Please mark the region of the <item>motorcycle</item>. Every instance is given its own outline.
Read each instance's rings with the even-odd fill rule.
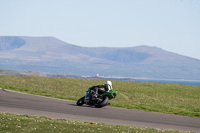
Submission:
[[[100,108],[109,104],[108,101],[116,97],[117,93],[118,92],[108,91],[110,92],[105,92],[102,94],[95,94],[95,92],[93,91],[94,90],[88,89],[86,93],[87,98],[84,97],[86,96],[81,97],[77,102],[78,107],[79,106],[82,106],[84,104],[89,105],[93,105],[97,108]]]

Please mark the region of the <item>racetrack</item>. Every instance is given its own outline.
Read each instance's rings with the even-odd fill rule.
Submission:
[[[96,108],[88,106],[76,106],[76,102],[56,99],[39,96],[32,95],[1,89],[0,90],[0,112],[6,112],[19,114],[23,114],[40,116],[44,116],[52,118],[87,121],[103,123],[118,125],[126,125],[136,127],[144,127],[164,129],[171,129],[183,131],[193,131],[200,132],[200,118],[191,117],[174,115],[158,113],[156,113],[141,111],[126,109],[110,107]]]

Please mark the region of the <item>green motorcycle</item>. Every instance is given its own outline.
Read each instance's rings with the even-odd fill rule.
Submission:
[[[116,97],[117,93],[118,92],[114,92],[112,91],[106,92],[102,94],[99,94],[95,95],[94,91],[90,89],[89,88],[87,92],[86,92],[88,96],[88,98],[86,101],[85,97],[86,96],[84,96],[77,101],[77,105],[80,106],[82,106],[84,104],[90,105],[94,106],[93,105],[98,108],[100,108],[104,106],[108,105],[108,101]]]

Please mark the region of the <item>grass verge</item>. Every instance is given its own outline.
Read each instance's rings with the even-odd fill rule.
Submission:
[[[183,132],[172,130],[163,130],[147,128],[138,128],[125,126],[121,126],[111,125],[100,123],[85,122],[77,121],[73,121],[57,119],[52,119],[45,117],[41,117],[25,115],[19,115],[7,113],[2,113],[1,111],[0,116],[0,132],[21,133],[26,133],[30,132],[39,133],[47,133],[51,132],[60,133],[64,132],[69,133],[75,133],[73,132],[80,133],[109,133],[137,133],[156,133],[160,132],[165,133],[181,133]]]
[[[134,82],[116,81],[112,81],[114,90],[118,92],[118,94],[116,98],[110,101],[111,105],[112,106],[139,110],[165,113],[182,115],[196,117],[200,117],[200,86],[181,85],[177,84],[163,83],[140,83]],[[63,99],[76,101],[81,97],[85,95],[85,91],[91,86],[100,84],[104,84],[106,80],[94,79],[80,79],[72,78],[50,77],[29,77],[7,76],[0,76],[0,88],[8,89],[33,94],[51,97]]]

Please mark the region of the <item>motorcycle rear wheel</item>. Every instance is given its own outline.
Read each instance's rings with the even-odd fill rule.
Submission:
[[[81,98],[77,101],[77,105],[79,106],[82,106],[84,103],[85,96]]]

